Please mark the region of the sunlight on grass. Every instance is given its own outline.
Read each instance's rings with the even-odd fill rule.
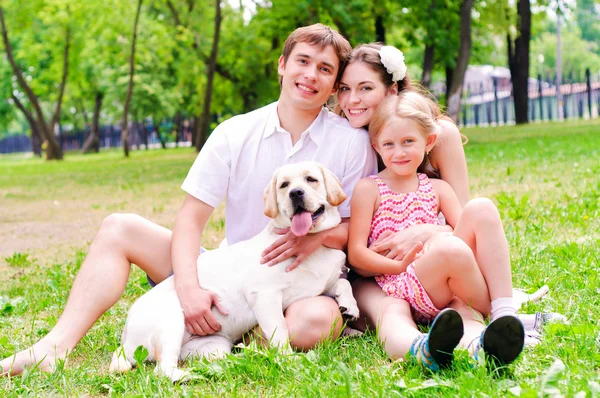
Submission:
[[[67,366],[50,375],[34,372],[19,378],[0,378],[1,395],[230,396],[234,395],[285,396],[513,396],[534,397],[558,392],[565,396],[592,396],[600,394],[600,338],[598,329],[600,301],[598,269],[600,234],[600,161],[600,120],[559,124],[543,123],[528,126],[464,130],[470,141],[466,147],[472,196],[489,196],[499,207],[510,244],[515,286],[532,291],[547,283],[551,294],[540,302],[526,305],[525,312],[554,311],[567,315],[570,325],[547,325],[541,345],[527,351],[502,377],[472,364],[466,354],[459,351],[454,369],[434,376],[412,362],[390,362],[373,334],[324,344],[312,351],[285,357],[272,350],[249,347],[213,364],[194,359],[185,365],[193,374],[193,381],[177,386],[153,375],[154,364],[145,364],[124,375],[116,376],[107,373],[112,351],[118,346],[127,310],[132,301],[149,288],[144,275],[135,266],[123,298],[101,318],[73,352]],[[115,211],[135,212],[170,227],[184,196],[179,187],[196,155],[188,149],[133,152],[130,159],[124,159],[118,150],[87,156],[68,153],[64,162],[49,162],[18,156],[0,156],[0,222],[13,232],[0,235],[0,244],[25,229],[23,250],[4,250],[0,267],[0,358],[34,343],[56,323],[75,275],[84,258],[87,245],[103,217]],[[91,233],[84,242],[70,236],[55,243],[57,261],[35,246],[37,231],[26,229],[30,222],[43,230],[45,220]],[[223,210],[221,206],[209,223],[204,238],[207,246],[216,247],[224,235]],[[67,234],[64,230],[52,230],[56,234]],[[93,217],[89,225],[81,221]]]

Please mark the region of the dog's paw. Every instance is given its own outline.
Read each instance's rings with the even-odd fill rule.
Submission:
[[[178,369],[174,369],[171,374],[170,377],[173,383],[182,383],[187,381],[190,380],[191,376],[189,372]]]
[[[354,321],[358,319],[359,315],[359,310],[356,304],[352,305],[347,305],[349,306],[340,305],[340,311],[345,321]]]
[[[113,354],[111,363],[109,368],[109,372],[114,373],[123,373],[128,371],[132,369],[132,365],[127,359],[125,355],[122,347],[119,347]]]

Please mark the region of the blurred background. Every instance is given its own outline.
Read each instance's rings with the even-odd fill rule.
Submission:
[[[127,156],[129,150],[189,145],[199,150],[214,127],[223,120],[270,103],[278,98],[277,61],[287,35],[298,27],[318,22],[333,26],[354,45],[378,40],[397,47],[405,53],[410,77],[431,91],[460,126],[485,126],[597,117],[600,106],[600,2],[593,0],[548,1],[480,0],[314,0],[215,0],[1,0],[0,5],[0,153],[29,152],[50,159],[62,159],[65,151],[75,150],[91,153],[107,147],[122,147]]]

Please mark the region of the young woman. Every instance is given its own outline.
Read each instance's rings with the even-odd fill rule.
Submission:
[[[338,95],[338,108],[354,127],[368,127],[376,109],[384,98],[404,92],[414,90],[407,75],[402,53],[393,47],[376,44],[359,45],[352,51],[340,81]],[[353,282],[354,293],[367,326],[380,328],[378,335],[391,358],[403,358],[409,351],[413,342],[420,335],[412,316],[408,302],[387,295],[372,278],[363,278]],[[419,171],[441,178],[453,189],[462,207],[467,203],[469,196],[467,169],[461,134],[453,122],[441,116],[439,109],[435,106],[431,110],[439,125],[438,143],[427,156]],[[401,259],[417,245],[428,242],[436,234],[453,231],[449,226],[422,224],[397,232],[384,232],[372,244],[369,249],[390,259]],[[495,327],[484,329],[484,325],[480,322],[481,316],[459,299],[454,298],[449,305],[461,314],[465,332],[460,345],[468,348],[473,355],[478,355],[499,334]],[[445,311],[443,322],[434,323],[430,332],[430,339],[445,336],[444,329],[455,327],[456,317]],[[357,270],[362,276],[372,276],[376,273]],[[437,347],[448,348],[443,344],[432,344]],[[516,338],[522,339],[517,330]],[[514,344],[507,341],[507,346]],[[489,350],[487,354],[495,354]]]
[[[426,156],[435,146],[440,127],[430,111],[436,106],[431,100],[415,92],[406,91],[398,96],[387,96],[377,108],[369,125],[369,135],[373,146],[381,158],[385,168],[379,173],[359,181],[353,193],[348,254],[350,263],[357,269],[382,274],[375,279],[386,295],[408,301],[414,319],[437,324],[440,316],[449,317],[441,312],[456,296],[486,316],[491,313],[491,330],[507,329],[510,333],[489,335],[484,341],[484,349],[502,363],[511,363],[523,349],[524,331],[512,305],[512,285],[508,246],[498,211],[491,201],[479,198],[468,202],[463,210],[453,189],[444,180],[428,178],[424,173],[418,172]],[[440,225],[438,215],[441,211],[454,230],[452,234],[444,234],[428,242],[428,247],[417,260],[409,265],[371,251],[368,247],[385,231],[397,232],[419,224]],[[439,336],[420,335],[413,340],[410,352],[431,369],[438,370],[440,359],[443,364],[448,364],[452,358],[451,354],[462,336],[462,322],[456,312],[455,322],[450,322]],[[442,349],[431,349],[432,344]]]

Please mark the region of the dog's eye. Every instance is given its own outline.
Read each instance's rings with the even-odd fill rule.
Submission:
[[[282,189],[286,188],[287,186],[288,188],[289,182],[283,182],[280,187]]]
[[[318,182],[318,180],[312,177],[309,176],[305,179],[309,182]]]

